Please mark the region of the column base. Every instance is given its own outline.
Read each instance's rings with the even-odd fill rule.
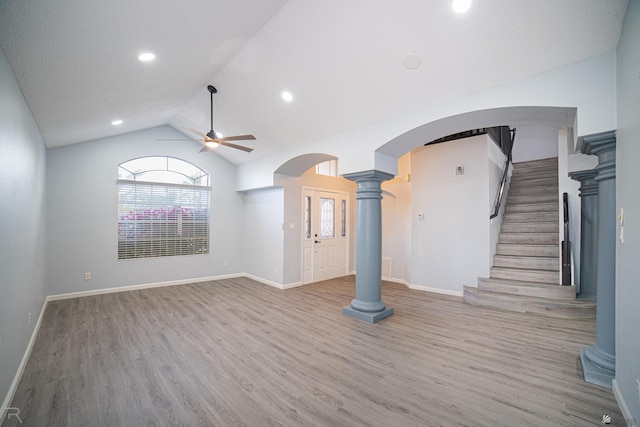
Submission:
[[[595,346],[585,347],[580,350],[580,357],[585,381],[594,384],[609,388],[612,388],[612,381],[615,377],[615,359],[610,355],[604,353]],[[607,369],[611,367],[614,369]]]
[[[384,310],[375,312],[365,312],[353,309],[350,305],[343,307],[342,312],[344,314],[369,323],[376,323],[392,315],[393,313],[393,308],[387,306]]]

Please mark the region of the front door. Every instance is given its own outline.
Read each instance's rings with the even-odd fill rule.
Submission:
[[[347,275],[348,247],[348,194],[344,193],[307,189],[303,190],[303,211],[304,215],[303,240],[303,283],[315,282]]]

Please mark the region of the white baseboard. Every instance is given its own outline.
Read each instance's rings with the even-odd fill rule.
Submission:
[[[16,391],[31,353],[34,344],[40,328],[41,324],[48,302],[46,297],[45,299],[36,323],[22,359],[6,396],[0,409],[0,426],[4,421],[5,417],[7,414]]]
[[[616,379],[612,380],[612,389],[622,415],[627,423],[628,427],[638,427],[638,421],[633,417],[629,408],[626,403],[625,399],[620,390],[618,383]]]
[[[463,297],[463,292],[430,287],[426,286],[412,284],[403,279],[383,277],[383,280],[402,284],[409,288],[409,289],[429,292],[460,297]]]
[[[245,277],[246,277],[259,282],[266,285],[274,287],[280,289],[285,289],[284,287],[285,285],[266,279],[248,273],[244,273],[240,276]]]
[[[418,290],[440,294],[454,296],[462,298],[463,296],[463,292],[461,291],[456,291],[437,288],[430,287],[426,286],[416,285],[410,284],[408,288]]]
[[[51,301],[74,298],[121,292],[145,289],[159,287],[171,286],[202,282],[241,277],[245,276],[245,273],[238,273],[236,274],[223,275],[177,280],[136,285],[132,285],[110,288],[106,288],[94,290],[51,295],[47,297],[47,301]]]
[[[296,282],[294,282],[287,284],[283,285],[282,289],[288,289],[305,285],[309,284],[311,283],[306,283],[304,284],[300,281]]]

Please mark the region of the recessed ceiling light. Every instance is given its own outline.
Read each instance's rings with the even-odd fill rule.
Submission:
[[[147,52],[148,53],[144,53],[138,56],[138,59],[143,62],[145,62],[152,61],[154,58],[155,60],[155,55],[153,53]]]
[[[453,10],[457,13],[463,13],[467,11],[468,11],[471,6],[472,0],[453,0],[452,5]]]
[[[111,122],[112,125],[117,126],[122,124],[123,122],[123,120],[117,119],[119,120],[115,120]]]
[[[289,92],[287,91],[283,91],[281,95],[283,99],[287,102],[291,102],[293,99],[293,95]]]

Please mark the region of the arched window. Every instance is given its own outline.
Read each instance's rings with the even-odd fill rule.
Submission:
[[[209,176],[205,171],[188,162],[171,157],[154,156],[133,159],[118,165],[118,259],[205,254],[209,253],[210,193]]]

